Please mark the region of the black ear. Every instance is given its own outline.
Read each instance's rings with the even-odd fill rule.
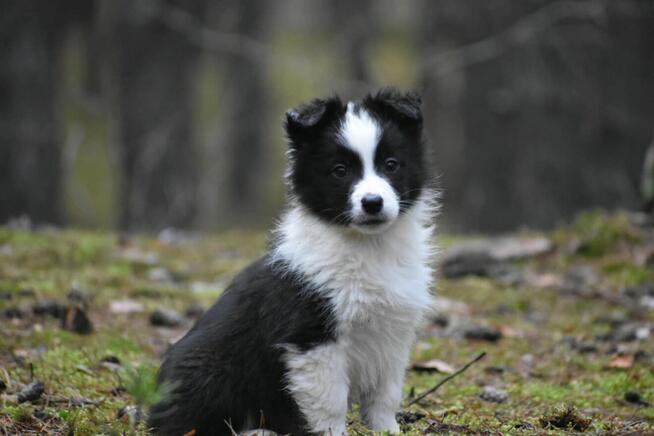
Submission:
[[[301,105],[296,108],[287,111],[284,126],[287,135],[290,141],[290,146],[299,147],[308,136],[327,125],[336,118],[343,114],[345,110],[343,105],[338,95],[327,99],[315,99],[309,103]]]
[[[416,126],[420,126],[422,122],[422,118],[421,105],[422,101],[419,95],[413,91],[403,93],[393,88],[384,88],[374,95],[370,95],[365,99],[364,103],[374,111],[396,120],[401,124],[406,124]]]

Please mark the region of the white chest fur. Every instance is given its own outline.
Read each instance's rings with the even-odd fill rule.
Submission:
[[[338,377],[345,375],[349,400],[361,401],[376,392],[385,378],[399,379],[400,384],[417,327],[433,302],[429,291],[432,281],[430,262],[433,250],[430,243],[433,229],[427,223],[428,207],[423,201],[419,203],[399,218],[389,230],[380,235],[360,235],[325,224],[299,207],[290,210],[278,227],[279,242],[273,254],[273,258],[282,259],[294,270],[299,272],[322,292],[328,295],[333,305],[337,323],[337,343],[330,348],[315,351],[323,360],[326,353],[332,361],[343,363],[336,371]],[[311,356],[289,356],[293,365],[310,365]],[[316,386],[305,386],[306,389],[317,389]],[[313,397],[307,403],[321,400]],[[303,386],[294,386],[299,392]],[[323,383],[336,383],[333,379]]]

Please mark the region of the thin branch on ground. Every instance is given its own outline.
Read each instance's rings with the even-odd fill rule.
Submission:
[[[422,394],[412,400],[408,398],[404,400],[409,402],[404,406],[406,407],[410,406],[420,401],[437,390],[443,385],[454,378],[467,370],[471,366],[482,359],[486,356],[486,352],[484,351],[477,356],[463,367],[454,373],[444,378],[440,381],[434,386]]]

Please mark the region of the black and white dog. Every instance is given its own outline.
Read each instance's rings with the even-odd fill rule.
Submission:
[[[359,403],[362,417],[372,430],[399,432],[395,416],[401,400],[404,375],[416,329],[431,304],[432,271],[430,267],[433,208],[423,155],[421,102],[417,95],[385,89],[358,102],[342,103],[338,97],[315,100],[287,113],[285,126],[290,148],[288,209],[273,234],[270,251],[238,275],[217,302],[167,354],[160,371],[160,381],[173,385],[171,396],[151,409],[150,424],[158,435],[180,435],[195,429],[195,435],[220,435],[261,426],[283,434],[325,433],[335,435],[346,434],[346,415],[350,402]]]

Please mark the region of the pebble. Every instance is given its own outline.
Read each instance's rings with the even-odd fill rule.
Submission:
[[[194,303],[189,306],[186,310],[186,315],[188,318],[197,319],[201,317],[204,314],[205,310],[204,306],[198,303]]]
[[[151,324],[155,326],[166,327],[178,327],[184,323],[184,319],[180,316],[178,312],[173,309],[165,308],[161,308],[154,311],[151,315],[150,320]]]
[[[624,394],[624,398],[627,402],[643,406],[650,406],[649,402],[645,401],[638,392],[633,391],[629,391]]]
[[[45,388],[43,382],[37,380],[34,381],[18,392],[17,397],[17,401],[20,403],[28,401],[33,402],[37,400],[41,397],[44,392]]]
[[[469,328],[464,332],[464,336],[466,339],[481,340],[491,342],[496,342],[503,336],[499,330],[493,328],[481,326],[477,326]]]
[[[162,267],[156,267],[149,270],[147,274],[149,280],[160,282],[169,282],[173,280],[172,275],[169,271]]]
[[[10,307],[6,309],[5,308],[4,315],[5,317],[11,319],[23,319],[27,317],[28,316],[28,312],[24,309],[16,306],[17,307]]]
[[[54,300],[42,300],[37,302],[32,306],[32,310],[35,315],[44,316],[48,315],[57,318],[63,317],[66,311],[66,306]]]
[[[34,417],[35,418],[41,421],[45,421],[49,419],[50,417],[49,413],[48,415],[44,410],[36,410],[33,415]]]
[[[505,402],[508,398],[508,394],[505,390],[497,388],[493,386],[488,385],[484,386],[480,395],[480,398],[485,401],[499,403]]]
[[[135,425],[142,420],[143,416],[141,410],[137,406],[133,405],[127,405],[119,410],[117,413],[117,418],[130,424],[131,427]]]

